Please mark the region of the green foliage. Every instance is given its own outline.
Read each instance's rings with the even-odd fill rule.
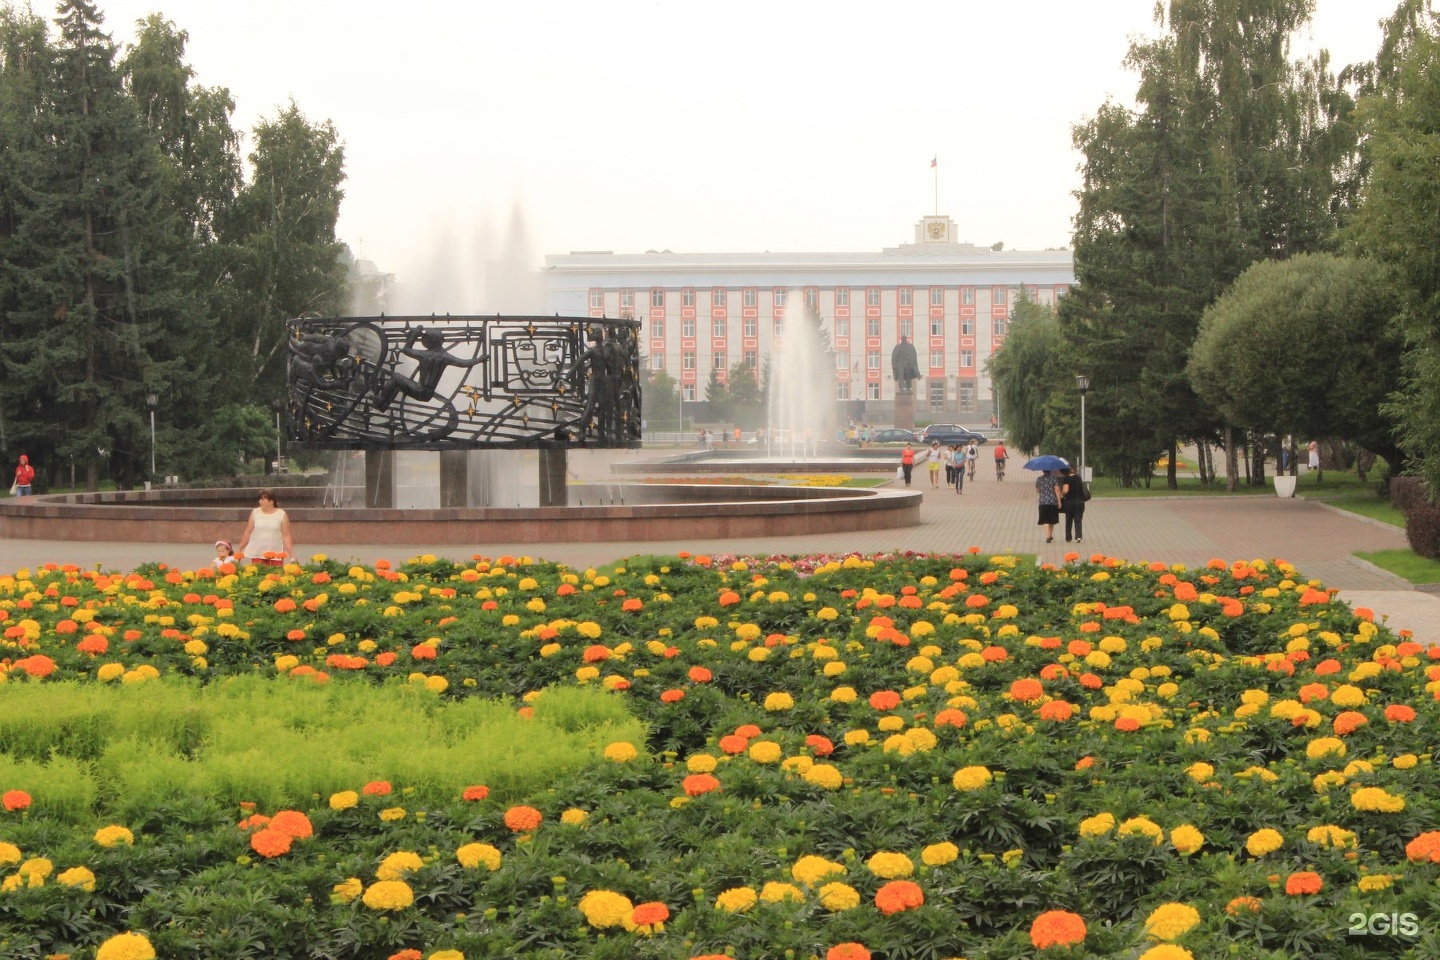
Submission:
[[[987,369],[996,386],[1001,417],[1005,425],[1007,441],[1017,457],[1022,451],[1052,450],[1051,437],[1047,431],[1047,403],[1060,392],[1073,397],[1073,376],[1065,359],[1064,344],[1053,308],[1037,304],[1022,291],[1016,302],[1003,350],[993,354],[987,362]]]

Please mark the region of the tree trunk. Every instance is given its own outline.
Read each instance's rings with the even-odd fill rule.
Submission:
[[[1224,438],[1227,474],[1226,488],[1228,492],[1234,493],[1238,490],[1239,468],[1236,446],[1234,442],[1234,434],[1233,425],[1227,421],[1224,428]]]

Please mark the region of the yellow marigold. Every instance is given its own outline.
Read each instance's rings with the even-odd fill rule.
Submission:
[[[852,703],[857,699],[858,695],[856,691],[853,687],[845,686],[841,686],[832,691],[830,695],[830,699],[835,702],[842,703]]]
[[[380,820],[386,822],[392,822],[402,820],[406,817],[407,813],[403,807],[390,807],[382,810],[379,815]]]
[[[1246,849],[1253,857],[1261,857],[1273,852],[1283,846],[1284,840],[1283,835],[1276,830],[1269,828],[1263,828],[1249,835],[1246,842]]]
[[[1401,797],[1387,792],[1383,789],[1378,787],[1364,787],[1354,791],[1351,795],[1351,804],[1355,809],[1368,812],[1396,813],[1405,810],[1405,800]]]
[[[801,774],[805,781],[823,789],[832,790],[837,789],[843,785],[843,777],[837,768],[829,764],[813,764]]]
[[[590,925],[598,929],[625,927],[631,922],[634,906],[627,896],[603,889],[586,892],[577,906]]]
[[[957,846],[949,841],[946,841],[926,846],[921,853],[921,861],[930,866],[938,866],[950,863],[958,858],[959,850]]]
[[[765,882],[759,894],[759,900],[772,903],[786,901],[802,902],[804,898],[803,892],[797,887],[789,883],[774,881]]]
[[[909,857],[901,853],[882,851],[874,854],[866,861],[867,868],[875,875],[885,879],[894,879],[911,876],[914,872],[914,865]]]
[[[993,781],[993,775],[986,766],[967,766],[957,771],[952,778],[953,785],[957,791],[967,792],[983,788]]]
[[[1208,781],[1214,776],[1215,768],[1211,764],[1203,762],[1195,762],[1187,768],[1186,772],[1195,782],[1203,784]]]
[[[732,913],[749,911],[757,901],[757,892],[747,886],[726,889],[716,899],[716,908]]]
[[[1356,833],[1334,825],[1320,825],[1307,830],[1307,840],[1320,846],[1334,847],[1343,849],[1356,847]]]
[[[341,791],[331,795],[329,799],[329,805],[332,810],[341,811],[355,807],[359,801],[359,796],[357,792],[353,791]]]
[[[589,816],[588,812],[582,809],[576,808],[570,808],[561,813],[560,821],[564,824],[572,826],[582,824]]]
[[[0,866],[6,866],[21,862],[22,857],[21,850],[15,844],[8,842],[0,841]]]
[[[1331,695],[1331,701],[1341,708],[1351,708],[1361,706],[1368,702],[1364,692],[1359,688],[1349,684],[1345,684],[1336,688]]]
[[[67,886],[76,887],[89,891],[94,891],[96,879],[92,871],[83,866],[77,866],[62,872],[55,878],[58,883]]]
[[[100,845],[107,848],[119,845],[133,845],[134,840],[133,833],[125,827],[117,825],[110,825],[97,830],[93,839]]]
[[[1376,874],[1359,878],[1357,886],[1361,892],[1371,892],[1386,889],[1392,886],[1393,876],[1386,874]]]
[[[1321,737],[1308,742],[1306,749],[1307,757],[1311,759],[1321,759],[1329,756],[1344,757],[1347,751],[1347,747],[1343,741],[1334,737]]]
[[[630,743],[622,741],[608,744],[604,751],[604,757],[608,760],[619,763],[630,762],[638,757],[638,750]]]
[[[845,743],[850,746],[854,746],[866,743],[870,741],[870,735],[868,731],[864,729],[854,729],[846,732],[844,736]]]
[[[814,887],[827,877],[846,874],[846,867],[842,864],[829,861],[821,857],[813,855],[807,855],[798,859],[791,869],[791,874],[794,879],[808,887]]]
[[[1192,854],[1198,851],[1206,842],[1202,832],[1192,825],[1186,824],[1174,829],[1169,836],[1172,844],[1181,854]]]
[[[420,869],[424,866],[424,860],[417,854],[410,851],[397,851],[385,857],[377,868],[375,877],[379,880],[399,880]]]
[[[716,757],[706,754],[696,754],[688,758],[686,762],[687,769],[691,772],[696,773],[709,773],[716,769],[718,762]]]
[[[1120,836],[1143,835],[1152,838],[1157,846],[1164,840],[1164,832],[1162,828],[1147,817],[1137,816],[1122,822],[1116,831]]]
[[[860,895],[855,889],[844,883],[838,882],[831,882],[823,885],[818,892],[818,900],[825,909],[834,912],[846,911],[858,907],[861,901]]]
[[[758,763],[771,764],[778,762],[783,755],[782,746],[772,741],[759,740],[749,747],[748,754],[751,759]]]
[[[765,710],[772,712],[788,710],[794,707],[794,702],[793,697],[788,693],[784,692],[772,692],[766,696],[763,705]]]
[[[1200,923],[1201,916],[1196,909],[1186,904],[1172,903],[1163,904],[1150,913],[1145,922],[1146,931],[1154,939],[1165,941],[1175,940]]]
[[[380,880],[366,889],[361,902],[372,910],[398,911],[409,907],[414,899],[412,888],[402,880]]]
[[[1139,956],[1136,960],[1194,960],[1194,956],[1189,950],[1177,945],[1167,943],[1155,946],[1147,950]]]
[[[1117,822],[1113,815],[1107,812],[1103,812],[1097,815],[1082,820],[1079,827],[1080,836],[1084,838],[1093,838],[1104,835],[1114,829]]]
[[[457,861],[464,867],[468,869],[473,869],[483,865],[492,872],[499,869],[502,858],[501,853],[495,846],[477,842],[464,845],[457,849],[456,854]]]
[[[346,903],[352,902],[362,894],[364,889],[363,882],[358,878],[352,877],[332,887],[333,894],[339,900]]]
[[[122,933],[111,937],[102,944],[95,954],[95,960],[154,960],[156,953],[149,939],[142,934],[130,933]]]

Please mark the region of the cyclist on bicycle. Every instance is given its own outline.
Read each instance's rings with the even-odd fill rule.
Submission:
[[[996,480],[1004,481],[1006,461],[1008,460],[1008,452],[1005,447],[1003,442],[998,440],[993,452],[995,462]]]
[[[978,459],[978,445],[972,440],[966,448],[964,454],[964,458],[968,473],[968,479],[973,481]]]

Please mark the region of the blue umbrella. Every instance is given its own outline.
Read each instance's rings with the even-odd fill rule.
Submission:
[[[1070,465],[1068,461],[1061,457],[1052,455],[1041,455],[1031,459],[1022,467],[1027,470],[1046,471],[1062,470],[1067,469]]]

